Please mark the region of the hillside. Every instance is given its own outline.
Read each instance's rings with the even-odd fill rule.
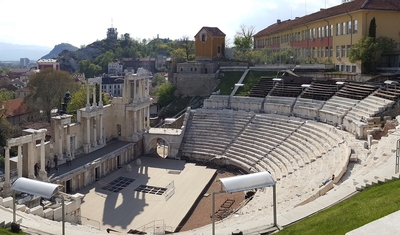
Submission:
[[[65,50],[73,52],[74,51],[78,50],[78,48],[70,44],[66,43],[63,43],[56,45],[49,53],[44,56],[41,57],[41,59],[50,59],[57,58],[60,53]]]

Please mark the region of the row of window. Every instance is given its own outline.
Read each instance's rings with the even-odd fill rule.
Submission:
[[[333,36],[334,30],[334,25],[327,25],[321,27],[308,29],[297,32],[274,37],[266,39],[257,40],[257,47],[261,47],[275,45],[282,43],[286,43],[303,41],[308,39],[312,40],[316,38],[321,38]],[[336,36],[350,34],[356,34],[358,31],[358,20],[354,20],[352,21],[344,22],[336,24]]]
[[[116,89],[120,89],[120,85],[108,85],[108,86],[111,91],[112,88]],[[107,90],[107,85],[102,85],[102,89],[105,90]]]
[[[318,47],[302,48],[298,48],[294,49],[295,55],[297,57],[307,57],[328,58],[332,58],[333,56],[333,47],[331,46],[329,47]],[[336,46],[336,58],[339,59],[347,57],[349,57],[351,48],[351,45],[343,45],[339,46]],[[278,52],[279,54],[279,50],[275,51],[274,49],[274,52]]]

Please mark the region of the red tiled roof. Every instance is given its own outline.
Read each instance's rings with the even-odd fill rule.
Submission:
[[[400,0],[356,0],[345,3],[323,10],[292,20],[288,20],[273,24],[255,34],[254,37],[262,36],[267,35],[273,34],[287,29],[309,23],[315,21],[347,13],[352,12],[359,10],[371,10],[394,11],[400,11]]]
[[[10,73],[25,73],[31,70],[28,68],[14,68],[10,70]]]
[[[17,99],[9,100],[4,102],[3,104],[8,114],[7,117],[12,117],[24,114],[28,113],[27,112],[27,106],[22,102],[24,101],[23,98],[19,98]]]
[[[202,27],[199,31],[195,36],[197,36],[199,32],[203,29],[204,29],[212,36],[226,36],[219,28],[215,27]]]

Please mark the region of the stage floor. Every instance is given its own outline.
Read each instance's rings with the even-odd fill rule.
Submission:
[[[211,169],[182,161],[150,157],[141,157],[141,166],[136,166],[136,162],[131,162],[132,172],[127,172],[127,166],[101,179],[96,183],[85,188],[79,192],[85,194],[84,202],[81,206],[82,223],[95,227],[99,227],[103,231],[109,228],[122,232],[129,231],[130,229],[143,231],[143,226],[146,226],[150,231],[154,232],[157,227],[161,230],[165,224],[167,231],[174,231],[188,212],[199,196],[216,172],[216,169]]]

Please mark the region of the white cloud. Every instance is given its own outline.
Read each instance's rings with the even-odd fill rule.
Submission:
[[[271,24],[275,23],[278,17],[283,20],[305,15],[305,11],[309,14],[325,7],[325,2],[328,7],[339,4],[342,0],[321,0],[317,1],[305,0],[262,0],[228,1],[204,0],[200,2],[181,0],[126,1],[122,0],[105,1],[85,0],[71,0],[62,2],[49,0],[40,0],[36,1],[26,0],[0,0],[0,4],[2,11],[0,15],[0,42],[41,45],[52,47],[56,44],[68,42],[78,47],[83,44],[88,44],[96,40],[105,38],[107,29],[111,24],[112,18],[114,27],[118,28],[119,34],[128,33],[134,38],[154,38],[158,35],[163,38],[177,39],[185,35],[193,37],[202,26],[211,26],[218,27],[226,34],[228,39],[232,39],[241,25],[254,26],[256,32],[261,30]]]

